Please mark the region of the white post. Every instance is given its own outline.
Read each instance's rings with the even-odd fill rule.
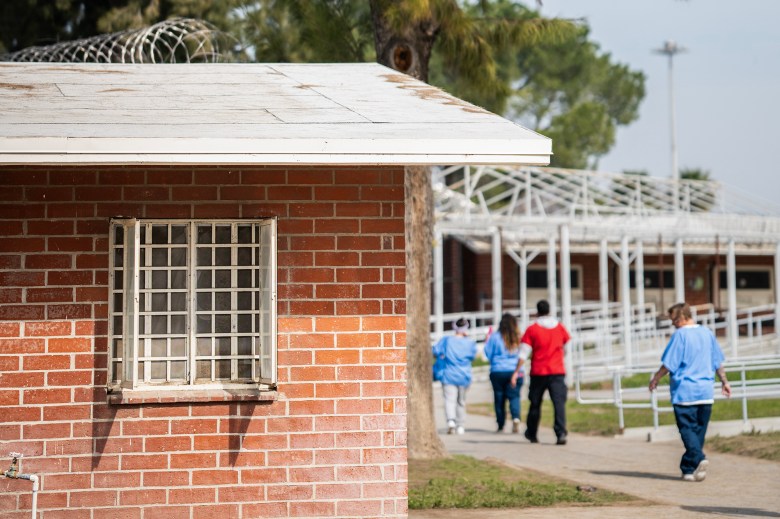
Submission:
[[[557,292],[556,287],[557,283],[556,276],[556,244],[555,237],[551,236],[548,242],[547,265],[548,301],[550,305],[550,315],[557,316]]]
[[[519,272],[520,295],[521,323],[521,334],[528,326],[528,320],[527,283],[527,253],[525,247],[521,247],[521,258],[523,260],[519,262],[520,271]]]
[[[640,309],[643,309],[645,304],[644,279],[643,243],[639,238],[636,243],[635,275],[636,299],[636,303]]]
[[[519,267],[519,281],[520,313],[520,322],[521,330],[525,330],[528,325],[528,312],[527,289],[527,269],[529,264],[538,254],[539,250],[533,250],[530,254],[524,246],[522,246],[519,255],[511,248],[507,249],[507,254],[516,262]]]
[[[443,235],[441,231],[437,230],[435,234],[433,253],[434,300],[435,328],[436,340],[443,336],[444,328],[443,317],[444,311],[444,307],[443,303],[444,295],[443,280],[444,276],[443,271]]]
[[[503,297],[502,294],[502,254],[501,233],[500,228],[492,228],[492,284],[493,298],[494,328],[497,329],[503,311],[502,306]]]
[[[566,224],[560,226],[560,239],[561,251],[560,255],[561,297],[561,321],[567,329],[571,329],[571,282],[570,251],[569,230]]]
[[[571,303],[571,279],[569,228],[566,224],[560,226],[561,265],[560,263],[561,289],[561,321],[568,331],[572,332]],[[571,386],[573,379],[572,346],[570,341],[566,346],[564,360],[567,386]]]
[[[633,363],[632,340],[631,334],[632,324],[629,277],[630,261],[628,243],[628,237],[624,236],[621,241],[621,263],[620,267],[621,283],[621,290],[623,325],[623,339],[625,351],[625,362],[628,367],[632,367]]]
[[[737,357],[738,339],[737,307],[736,290],[736,265],[735,242],[731,238],[728,243],[727,260],[727,280],[728,302],[728,339],[731,351],[732,358]]]
[[[609,288],[608,269],[608,243],[606,238],[602,238],[600,246],[599,257],[599,291],[601,307],[601,311],[606,319],[609,309]]]
[[[610,359],[612,358],[612,346],[611,323],[609,307],[609,288],[608,253],[608,243],[606,238],[602,238],[600,246],[599,257],[599,291],[601,307],[602,321],[602,329],[600,350]]]
[[[776,249],[774,259],[774,274],[775,304],[775,329],[777,329],[778,317],[780,314],[780,241],[776,245]]]
[[[675,240],[675,277],[674,275],[675,282],[675,303],[685,302],[685,286],[684,263],[683,242],[681,238]]]

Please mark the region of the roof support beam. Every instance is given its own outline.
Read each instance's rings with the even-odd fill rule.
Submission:
[[[628,236],[624,236],[621,242],[620,267],[621,289],[621,296],[623,323],[622,327],[625,356],[625,364],[630,368],[633,364],[631,325],[632,319],[630,295],[629,270],[631,261],[629,253],[628,240]]]
[[[728,340],[733,358],[737,356],[738,338],[737,308],[736,287],[736,265],[735,242],[733,238],[730,238],[728,243],[727,258],[727,280],[728,302]]]
[[[443,235],[440,230],[436,230],[434,239],[433,258],[434,296],[435,330],[437,340],[443,335],[444,331],[443,316],[444,312],[443,307],[444,301],[443,278]]]
[[[776,245],[776,249],[774,257],[774,278],[775,300],[775,312],[776,316],[780,316],[780,241]]]
[[[497,328],[501,319],[503,298],[502,293],[502,248],[501,231],[499,227],[491,229],[492,235],[492,250],[491,254],[492,258],[492,281],[494,324]]]
[[[556,287],[557,283],[556,276],[556,240],[554,236],[550,236],[548,240],[547,269],[548,301],[550,305],[550,315],[557,316],[557,291]]]
[[[677,238],[675,242],[675,269],[674,273],[675,283],[675,296],[676,300],[675,303],[685,301],[685,287],[684,262],[683,241],[681,238]]]
[[[537,249],[529,252],[524,246],[520,248],[520,255],[514,249],[507,249],[508,255],[519,265],[519,277],[520,291],[519,295],[520,301],[520,306],[521,330],[525,330],[529,325],[529,313],[527,297],[527,275],[528,265],[536,258],[540,251]]]
[[[636,240],[635,261],[635,276],[636,304],[641,312],[644,314],[645,296],[644,289],[644,271],[643,248],[643,244],[641,239]]]
[[[561,304],[561,320],[563,324],[568,330],[572,330],[571,280],[570,254],[569,247],[569,230],[567,225],[561,225],[560,230],[560,248]],[[571,341],[565,345],[565,369],[567,386],[571,386],[573,382],[573,367],[571,355]]]

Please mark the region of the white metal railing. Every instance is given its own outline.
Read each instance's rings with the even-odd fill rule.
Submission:
[[[632,306],[630,323],[631,353],[628,357],[623,343],[625,336],[621,303],[608,303],[605,311],[600,303],[588,302],[572,307],[571,331],[572,339],[570,346],[573,368],[626,365],[630,356],[632,365],[639,366],[657,362],[674,329],[667,317],[658,314],[652,303]],[[780,356],[780,336],[776,333],[774,304],[739,309],[736,315],[739,336],[736,345],[724,344],[723,350],[730,361],[759,356]],[[460,318],[466,318],[470,323],[469,335],[481,345],[491,331],[497,329],[490,303],[486,302],[483,311],[443,314],[444,335],[453,334],[452,323]],[[698,323],[711,329],[717,336],[726,337],[729,325],[728,312],[719,312],[711,303],[692,307],[694,318]],[[503,311],[517,316],[520,322],[531,323],[535,313],[528,309],[522,316],[517,301],[506,300]],[[435,316],[431,316],[431,342],[437,341],[439,336],[435,331]],[[586,374],[591,377],[600,376],[597,370]]]
[[[659,414],[665,412],[673,412],[673,407],[659,405],[659,399],[669,399],[669,385],[660,386],[654,391],[650,392],[646,386],[635,388],[622,388],[622,378],[642,372],[648,374],[648,384],[652,374],[659,369],[657,365],[628,368],[624,366],[586,367],[579,367],[575,374],[575,392],[577,402],[581,404],[613,404],[618,410],[618,423],[621,434],[625,428],[624,409],[647,409],[652,411],[653,429],[659,429]],[[743,423],[747,424],[749,420],[748,400],[765,398],[780,398],[780,378],[771,376],[748,379],[747,372],[780,370],[780,356],[768,358],[757,358],[736,362],[725,362],[724,366],[732,387],[731,400],[737,399],[741,401]],[[603,392],[590,392],[591,396],[587,396],[588,392],[582,389],[583,373],[596,370],[606,372],[612,381],[611,394]],[[722,385],[715,382],[714,395],[715,400],[727,399],[720,392]]]
[[[626,356],[622,342],[624,324],[622,317],[612,309],[608,315],[589,316],[591,320],[573,319],[573,351],[576,366],[626,365]],[[759,355],[780,355],[780,339],[775,331],[775,313],[774,304],[737,310],[736,316],[739,335],[735,344],[724,344],[724,352],[730,360]],[[656,361],[674,330],[668,318],[657,315],[648,304],[643,309],[633,305],[632,310],[631,333],[633,365],[642,365],[643,361]],[[698,323],[709,328],[718,336],[726,336],[729,325],[728,313],[717,311],[712,304],[692,307],[694,318]]]

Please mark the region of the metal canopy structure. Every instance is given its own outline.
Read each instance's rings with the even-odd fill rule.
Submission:
[[[598,254],[600,299],[595,306],[600,319],[614,319],[609,293],[607,264],[610,258],[619,268],[620,306],[622,361],[630,366],[635,363],[632,346],[638,332],[630,326],[646,308],[642,284],[637,284],[634,305],[629,288],[630,270],[635,270],[637,279],[644,279],[644,255],[661,249],[674,254],[675,301],[685,300],[684,254],[726,254],[728,305],[728,341],[735,352],[738,336],[735,271],[736,254],[774,256],[774,306],[780,301],[780,213],[777,205],[760,201],[714,181],[676,180],[645,176],[533,167],[449,166],[435,170],[433,181],[436,204],[436,246],[434,252],[434,321],[436,334],[444,333],[443,304],[443,238],[452,236],[477,253],[490,253],[492,258],[492,321],[497,323],[502,311],[501,256],[506,253],[518,264],[520,275],[520,314],[525,328],[529,312],[525,293],[527,265],[540,254],[547,257],[548,299],[564,323],[571,329],[573,316],[569,275],[571,253]],[[560,292],[556,291],[556,273],[560,282]]]
[[[433,178],[437,201],[437,224],[441,230],[452,230],[473,249],[486,250],[487,245],[474,234],[468,233],[469,229],[483,230],[487,227],[501,227],[503,238],[510,247],[512,241],[524,243],[543,242],[563,224],[569,226],[570,238],[579,250],[590,251],[601,239],[620,240],[626,235],[646,241],[657,241],[659,236],[671,243],[680,238],[697,243],[713,243],[716,237],[724,238],[732,236],[744,247],[775,243],[780,232],[780,212],[777,205],[760,201],[714,181],[686,180],[676,181],[657,177],[549,168],[501,168],[485,166],[467,168],[454,166],[438,169]],[[675,191],[679,192],[678,200],[674,198]]]
[[[377,64],[242,64],[220,63],[188,64],[0,63],[0,164],[87,164],[387,164],[410,165],[470,164],[548,164],[552,140],[419,81]]]

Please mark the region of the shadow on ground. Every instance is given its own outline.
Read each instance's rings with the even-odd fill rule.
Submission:
[[[641,478],[666,480],[678,481],[680,478],[664,474],[651,473],[647,472],[629,471],[590,471],[592,474],[599,475],[620,476],[625,477]]]
[[[719,507],[713,506],[681,506],[680,508],[687,511],[705,513],[730,517],[780,517],[780,513],[775,512],[762,509],[748,508]]]

